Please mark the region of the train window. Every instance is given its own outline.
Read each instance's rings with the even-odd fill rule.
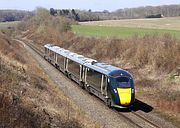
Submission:
[[[51,54],[51,50],[49,50],[49,58]]]
[[[108,79],[106,75],[104,75],[103,78],[102,89],[102,93],[106,95],[107,95],[107,85]]]
[[[131,87],[130,80],[128,77],[118,77],[117,79],[116,77],[117,86],[123,88],[127,88]]]
[[[59,65],[59,66],[63,68],[64,66],[64,57],[60,55],[57,55],[57,62]]]
[[[45,54],[47,54],[47,48],[45,48]]]
[[[129,82],[129,78],[125,77],[118,77],[117,80],[119,82]]]
[[[68,62],[68,70],[75,75],[78,76],[80,75],[80,64],[77,63],[69,59]]]
[[[49,49],[47,49],[47,55],[49,58]]]
[[[104,74],[103,80],[103,84],[102,82],[103,86],[102,85],[103,89],[104,91],[106,84],[107,86],[107,78]]]
[[[87,83],[92,85],[100,89],[101,88],[102,74],[94,70],[90,69],[88,70],[87,71]]]
[[[54,57],[54,52],[50,50],[50,58],[53,59]]]

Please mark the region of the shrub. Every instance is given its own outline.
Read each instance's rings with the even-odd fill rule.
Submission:
[[[169,34],[165,34],[161,36],[157,34],[151,35],[146,35],[143,37],[133,36],[132,38],[126,39],[99,39],[83,37],[75,37],[77,36],[70,34],[72,33],[68,33],[61,35],[63,39],[60,41],[55,42],[60,46],[83,55],[91,57],[100,61],[108,61],[108,63],[114,63],[115,65],[114,60],[117,60],[115,61],[121,65],[117,65],[118,66],[122,65],[127,66],[126,64],[128,63],[132,66],[135,67],[142,68],[148,65],[151,66],[154,71],[159,72],[164,72],[169,73],[177,69],[180,64],[180,55],[179,57],[180,49],[180,45],[179,40],[177,40],[170,35]]]
[[[30,30],[34,32],[35,30],[38,33],[49,33],[48,29],[53,29],[59,32],[66,32],[70,30],[71,30],[71,25],[72,21],[71,20],[67,18],[62,16],[56,17],[55,17],[51,15],[50,14],[48,10],[44,8],[38,7],[35,12],[35,16],[31,17],[29,20],[23,21],[18,25],[17,29],[25,31],[26,30]]]

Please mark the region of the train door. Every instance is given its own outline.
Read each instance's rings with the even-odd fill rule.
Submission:
[[[101,84],[101,91],[102,95],[107,96],[107,76],[103,74],[102,73]]]
[[[49,62],[50,60],[50,51],[51,50],[47,49],[47,56]]]
[[[80,82],[83,82],[83,65],[80,65]]]
[[[64,60],[64,70],[67,74],[68,72],[68,59],[66,57]]]
[[[44,57],[46,57],[48,52],[48,50],[45,46],[44,48],[45,52],[44,53]]]
[[[57,53],[54,52],[54,63],[57,64]]]

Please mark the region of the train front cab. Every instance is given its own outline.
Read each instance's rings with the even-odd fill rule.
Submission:
[[[134,84],[133,78],[129,76],[122,76],[124,75],[120,76],[122,75],[114,77],[109,77],[109,83],[108,87],[109,87],[113,103],[113,105],[111,106],[122,108],[126,108],[131,107],[135,99],[135,95]]]

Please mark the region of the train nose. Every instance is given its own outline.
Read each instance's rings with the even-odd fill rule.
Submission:
[[[118,93],[120,101],[120,104],[126,106],[130,104],[131,102],[131,88],[117,88]]]

